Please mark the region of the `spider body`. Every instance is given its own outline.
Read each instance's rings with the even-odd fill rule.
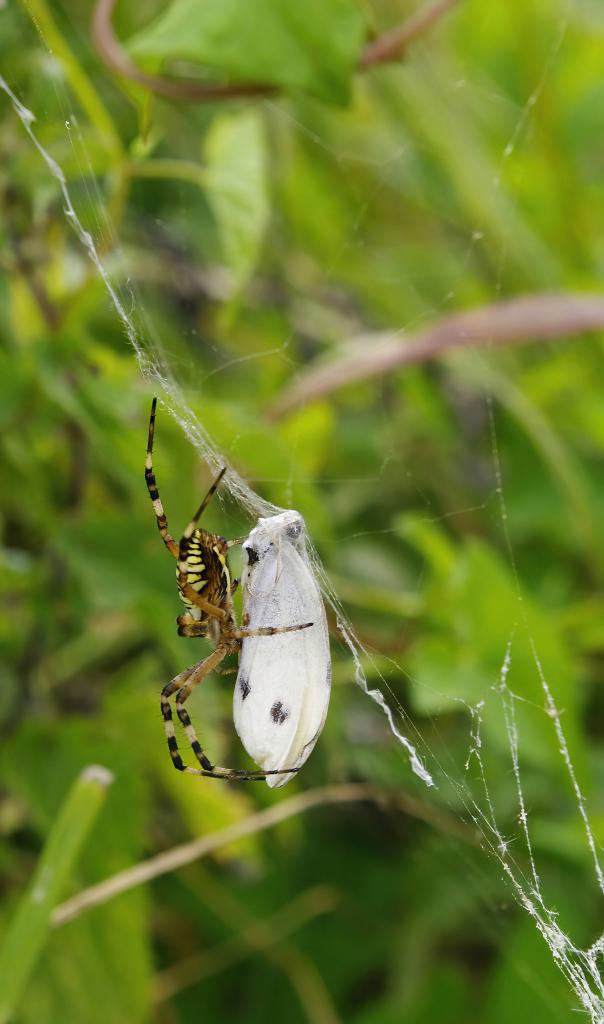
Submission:
[[[228,610],[228,597],[231,591],[230,574],[228,564],[228,542],[222,537],[196,528],[189,542],[187,557],[186,582],[188,586],[184,586],[181,577],[180,566],[175,569],[180,598],[187,608],[189,613],[197,622],[204,623],[208,628],[209,636],[211,625],[217,621],[200,608],[187,595],[189,586],[199,595],[204,591],[204,598],[213,605]]]
[[[161,708],[169,751],[174,766],[178,771],[226,779],[264,780],[271,771],[250,771],[215,767],[202,749],[187,710],[184,705],[193,689],[213,671],[221,671],[219,666],[227,655],[239,652],[243,639],[252,636],[269,636],[308,628],[312,623],[281,626],[263,626],[255,630],[237,629],[232,598],[239,581],[231,579],[228,563],[228,549],[241,540],[231,541],[202,529],[197,524],[226,471],[224,467],[208,491],[178,543],[169,533],[167,520],[159,494],[152,461],[156,408],[156,399],[152,399],[145,469],[145,478],[160,535],[167,549],[177,562],[176,573],[179,595],[187,610],[177,618],[178,635],[189,637],[206,637],[215,645],[212,653],[174,677],[163,689],[161,695]],[[170,699],[175,695],[176,713],[199,765],[195,769],[185,765],[178,748]],[[285,768],[280,773],[298,770]]]

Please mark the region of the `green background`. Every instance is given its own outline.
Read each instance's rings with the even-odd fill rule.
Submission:
[[[30,879],[57,813],[81,768],[94,761],[109,767],[116,778],[61,896],[65,896],[171,846],[218,830],[256,811],[322,785],[362,781],[418,801],[407,814],[385,799],[318,807],[116,899],[49,935],[13,1017],[24,1024],[213,1020],[438,1024],[574,1022],[578,1003],[530,918],[519,907],[489,846],[498,842],[487,822],[477,836],[471,801],[488,814],[478,759],[470,756],[481,701],[482,766],[498,826],[528,892],[530,871],[498,682],[509,642],[523,790],[543,897],[577,944],[591,945],[601,925],[594,870],[534,656],[552,689],[598,844],[603,839],[604,467],[603,349],[598,335],[455,355],[349,386],[276,422],[266,412],[299,371],[359,335],[378,330],[414,331],[455,311],[541,290],[599,291],[604,263],[604,14],[589,2],[460,3],[397,64],[355,73],[363,41],[413,13],[410,5],[312,0],[301,18],[285,0],[228,3],[122,4],[114,21],[121,42],[145,70],[265,82],[277,87],[270,96],[213,103],[166,101],[104,68],[91,43],[89,5],[33,1],[0,9],[0,73],[35,115],[37,137],[64,169],[73,200],[140,331],[162,348],[194,411],[226,457],[264,498],[301,511],[353,627],[371,654],[362,657],[370,686],[380,685],[438,783],[430,792],[413,776],[379,709],[355,686],[351,655],[333,627],[334,688],[326,730],[299,778],[279,792],[183,777],[172,771],[157,701],[163,683],[201,655],[205,642],[177,638],[174,568],[158,537],[142,476],[150,394],[99,277],[64,217],[62,197],[4,94],[0,93],[0,558],[1,729],[0,856],[3,932]],[[177,424],[159,408],[155,468],[172,530],[178,536],[212,475]],[[215,677],[192,696],[191,711],[209,755],[219,764],[248,765],[231,723],[231,679]],[[207,527],[239,537],[251,521],[228,497],[207,510]]]

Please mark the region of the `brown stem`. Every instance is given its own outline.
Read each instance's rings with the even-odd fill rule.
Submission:
[[[114,33],[111,20],[116,0],[97,0],[92,16],[92,38],[98,52],[106,65],[119,74],[158,95],[182,101],[221,100],[239,97],[269,96],[279,92],[278,87],[267,83],[206,84],[192,79],[176,79],[148,74],[140,70],[124,51]],[[399,60],[411,42],[431,28],[458,0],[436,0],[436,2],[419,11],[401,25],[370,42],[359,58],[358,66],[361,71],[374,65]]]
[[[52,926],[59,926],[79,916],[88,909],[108,901],[120,894],[191,863],[236,840],[269,828],[288,818],[317,806],[328,804],[367,801],[394,807],[464,841],[473,843],[477,840],[474,831],[438,807],[427,804],[411,796],[366,784],[360,783],[327,786],[302,793],[249,816],[220,831],[178,846],[107,878],[103,881],[82,891],[54,909],[51,919]]]
[[[450,9],[457,4],[458,0],[436,0],[436,2],[421,9],[409,18],[399,26],[383,34],[367,45],[359,60],[359,68],[363,69],[380,64],[396,61],[403,56],[407,48],[415,39],[424,34]]]
[[[269,95],[274,91],[273,87],[264,83],[254,84],[206,84],[195,80],[173,79],[148,74],[140,70],[121,47],[114,34],[111,19],[115,5],[115,0],[98,0],[92,14],[92,37],[97,50],[107,66],[129,80],[133,81],[154,93],[168,98],[187,101],[206,100],[217,100],[248,96]]]
[[[381,332],[362,336],[348,343],[343,353],[329,361],[310,366],[277,399],[269,409],[269,417],[279,419],[301,406],[325,396],[349,384],[389,373],[405,365],[422,363],[436,359],[455,349],[529,343],[595,331],[604,328],[604,299],[597,296],[566,293],[542,293],[506,300],[465,312],[456,313],[443,318],[427,329],[408,336],[402,332]]]
[[[139,69],[123,50],[114,34],[111,19],[115,5],[115,0],[98,0],[92,14],[92,37],[98,52],[108,66],[122,76],[148,89],[154,93],[169,98],[183,100],[215,100],[258,95],[269,95],[274,91],[274,87],[263,83],[237,84],[205,84],[195,80],[173,79],[147,74]]]

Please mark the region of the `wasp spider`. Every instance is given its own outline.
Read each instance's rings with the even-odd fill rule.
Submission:
[[[220,672],[219,665],[228,654],[238,653],[245,637],[266,636],[308,628],[312,623],[283,627],[266,627],[253,630],[237,629],[232,598],[239,581],[231,579],[228,563],[228,548],[241,543],[241,539],[228,541],[197,526],[199,519],[215,492],[226,470],[224,466],[208,491],[178,543],[171,536],[158,489],[152,462],[156,407],[157,401],[154,397],[151,408],[145,469],[145,478],[160,534],[169,552],[177,561],[176,574],[179,594],[187,610],[177,618],[178,635],[190,637],[207,637],[215,645],[212,653],[175,676],[163,689],[161,695],[161,708],[168,746],[174,767],[179,771],[215,778],[245,780],[264,780],[267,774],[280,774],[284,771],[254,771],[231,769],[214,766],[202,749],[185,704],[193,689],[213,671]],[[170,700],[174,693],[176,713],[201,768],[190,768],[184,764],[178,748]],[[293,772],[298,769],[284,769]]]

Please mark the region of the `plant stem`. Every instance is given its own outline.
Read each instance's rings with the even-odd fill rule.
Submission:
[[[364,801],[369,801],[393,807],[428,823],[466,842],[475,843],[475,832],[440,808],[423,802],[414,797],[364,783],[324,786],[305,792],[253,814],[218,832],[178,846],[116,874],[81,892],[55,909],[50,922],[55,926],[63,925],[94,906],[107,902],[123,892],[191,863],[236,840],[272,827],[290,817],[320,805]]]
[[[124,175],[128,177],[166,179],[176,179],[189,182],[200,187],[204,186],[206,171],[202,165],[190,160],[156,158],[147,160],[127,161],[124,165]]]
[[[350,384],[389,374],[406,365],[421,364],[441,358],[453,351],[479,347],[489,350],[495,347],[546,341],[602,330],[604,326],[604,302],[599,294],[561,292],[528,294],[445,316],[423,330],[410,334],[400,330],[363,335],[350,340],[329,360],[318,360],[302,372],[293,383],[278,396],[268,411],[271,419],[280,419],[298,408],[332,393]]]
[[[72,89],[91,122],[97,128],[105,144],[111,151],[116,162],[120,163],[123,158],[123,149],[120,138],[109,114],[100,100],[96,90],[69,47],[52,16],[45,0],[21,0],[25,10],[33,22],[45,45],[62,64],[65,74]]]

